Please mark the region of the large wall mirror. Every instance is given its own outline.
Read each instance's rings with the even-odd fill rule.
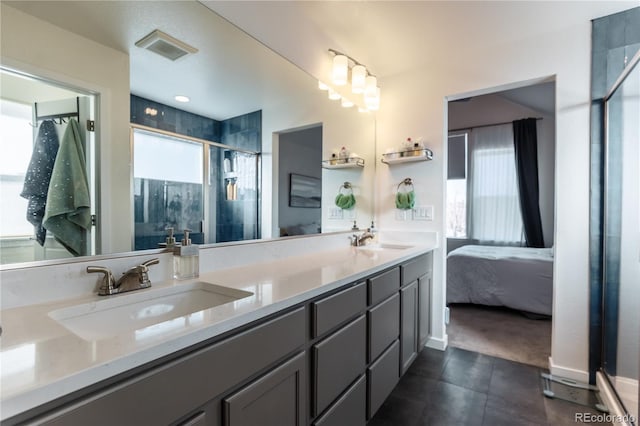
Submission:
[[[142,187],[152,194],[153,184],[134,177],[134,163],[145,155],[147,174],[162,183],[162,170],[201,167],[169,160],[159,151],[133,156],[132,135],[136,132],[170,138],[180,133],[188,143],[218,142],[216,154],[205,154],[201,160],[203,169],[218,164],[219,174],[209,174],[203,185],[219,185],[218,195],[203,196],[205,206],[215,198],[235,201],[241,198],[235,187],[241,181],[231,170],[240,162],[257,164],[246,180],[255,182],[256,210],[251,212],[259,238],[348,230],[354,222],[366,227],[372,220],[375,165],[375,117],[327,99],[326,92],[319,91],[316,80],[197,1],[2,1],[1,47],[3,76],[0,98],[18,99],[28,107],[45,99],[14,95],[22,90],[10,81],[44,83],[61,90],[70,99],[85,98],[95,127],[87,150],[89,190],[94,223],[79,255],[129,252],[135,248],[136,217]],[[177,60],[166,59],[166,45],[156,44],[154,50],[137,42],[157,30],[195,49]],[[204,213],[202,221],[211,232],[202,242],[231,241],[243,238],[219,237],[226,234],[219,221],[238,213],[237,203],[218,213]],[[322,161],[344,147],[364,159],[365,167],[322,169]],[[336,211],[334,199],[348,181],[357,199],[355,209]],[[315,201],[305,205],[290,202],[291,195],[312,193],[320,187],[322,197],[319,209]],[[253,147],[246,147],[240,137],[246,123],[255,124],[255,115],[259,116],[259,132],[252,128]],[[291,188],[292,175],[304,175],[314,188]],[[214,134],[201,133],[203,120],[211,120]],[[4,264],[42,258],[22,259],[2,256]],[[176,95],[188,95],[189,103],[177,102]],[[38,132],[31,128],[32,143],[36,142]],[[41,123],[32,116],[31,127]],[[37,245],[34,234],[26,238]],[[132,130],[132,121],[143,125]],[[155,228],[164,227],[161,219]]]

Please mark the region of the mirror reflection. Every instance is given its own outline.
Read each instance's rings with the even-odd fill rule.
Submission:
[[[363,227],[371,223],[375,135],[373,117],[328,100],[314,79],[196,1],[132,2],[15,2],[2,2],[2,70],[14,72],[24,81],[45,81],[49,87],[64,91],[59,99],[82,99],[87,109],[79,118],[93,220],[80,255],[114,253],[155,247],[164,237],[166,227],[174,227],[179,238],[182,228],[192,229],[201,243],[210,243],[334,231],[350,229],[354,220]],[[72,256],[55,235],[49,235],[40,249],[32,225],[27,222],[25,208],[12,204],[12,220],[21,220],[21,229],[2,223],[2,264]],[[5,83],[7,72],[2,72],[2,112],[9,111],[3,100],[21,104],[31,125],[22,132],[30,136],[20,162],[13,150],[2,158],[16,158],[16,171],[2,163],[2,195],[7,194],[8,181],[13,179],[13,196],[21,184],[37,140],[39,122],[34,115],[34,105],[44,103],[44,95],[16,100],[11,93],[27,93],[23,87]],[[190,53],[174,61],[135,43],[158,29],[191,48]],[[321,208],[291,205],[291,175],[321,179]],[[321,164],[344,147],[364,159],[365,167],[322,169]],[[357,203],[352,210],[335,209],[334,199],[344,182],[351,182]],[[163,145],[167,140],[197,147],[198,159],[190,161]],[[157,138],[156,145],[136,147],[135,134]],[[8,249],[18,241],[30,252],[41,250],[41,254],[27,254]],[[190,97],[188,104],[176,100],[176,94]],[[87,130],[86,120],[94,121],[95,131]]]

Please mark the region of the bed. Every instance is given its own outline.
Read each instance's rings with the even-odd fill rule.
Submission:
[[[535,314],[552,315],[553,268],[553,248],[535,248],[467,245],[451,251],[447,257],[447,303],[469,303],[493,306],[502,306]]]

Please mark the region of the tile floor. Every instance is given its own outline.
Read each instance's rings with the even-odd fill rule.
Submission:
[[[425,348],[414,362],[410,369],[402,378],[392,393],[367,426],[459,425],[516,426],[525,425],[556,426],[581,424],[575,421],[575,413],[588,413],[598,415],[597,411],[569,402],[543,397],[540,377],[541,369],[536,367],[456,348],[449,347],[446,352]],[[611,423],[594,423],[589,425],[602,425]]]

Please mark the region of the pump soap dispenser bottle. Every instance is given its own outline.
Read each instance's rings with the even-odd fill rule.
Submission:
[[[189,236],[190,230],[186,229],[184,231],[184,237],[181,242],[181,245],[174,248],[174,278],[179,280],[184,279],[194,278],[199,276],[199,247],[196,245],[192,245]]]

